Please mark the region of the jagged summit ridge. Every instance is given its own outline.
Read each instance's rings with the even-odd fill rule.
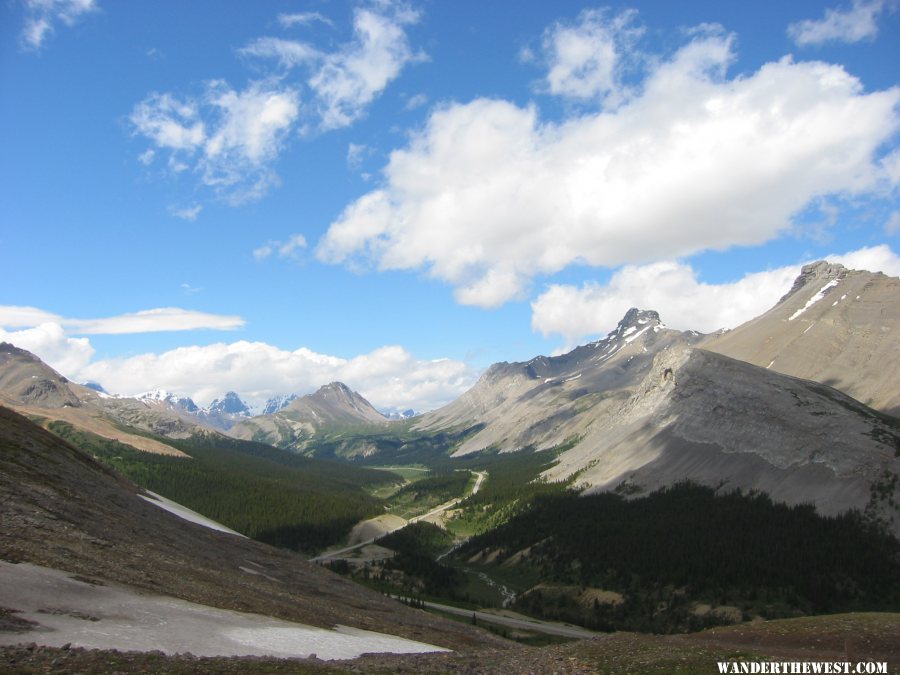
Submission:
[[[208,409],[211,414],[251,415],[250,409],[235,391],[228,391],[223,397],[213,400]]]
[[[189,413],[198,413],[202,409],[189,397],[183,397],[164,389],[155,389],[136,396],[136,399],[149,405],[155,403],[167,405],[178,410]]]
[[[557,356],[549,356],[541,355],[523,363],[498,362],[491,365],[484,373],[476,385],[494,383],[514,373],[521,373],[532,379],[551,379],[569,376],[575,377],[577,373],[569,372],[573,366],[586,360],[602,361],[613,357],[625,347],[635,342],[641,344],[647,339],[669,329],[661,320],[657,311],[630,308],[613,330],[605,337],[575,348],[568,353]],[[687,334],[698,337],[699,333],[690,330]]]
[[[828,283],[845,277],[850,271],[842,265],[838,263],[832,263],[823,260],[805,265],[801,268],[801,273],[795,280],[790,290],[779,300],[777,304],[781,304],[809,284],[814,283],[820,280],[825,283]]]
[[[348,386],[341,382],[337,381],[334,381],[320,387],[314,395],[320,395],[326,398],[329,393],[336,394],[347,397],[352,397],[356,394]]]
[[[269,398],[263,406],[259,414],[266,415],[273,414],[281,410],[299,397],[297,394],[280,394]]]
[[[284,412],[292,411],[308,413],[328,419],[348,418],[355,418],[367,421],[383,422],[386,418],[374,408],[363,396],[349,388],[345,383],[334,381],[320,387],[316,392],[296,399],[283,409]]]
[[[632,342],[649,330],[658,332],[667,328],[662,322],[657,311],[653,310],[643,310],[636,308],[630,308],[614,329],[604,338],[590,343],[584,346],[596,348],[602,346],[607,346],[624,340],[626,344]]]
[[[622,333],[629,328],[638,328],[647,324],[658,325],[662,323],[658,312],[654,310],[643,310],[633,307],[628,310],[622,319],[618,324],[616,329],[609,335]]]

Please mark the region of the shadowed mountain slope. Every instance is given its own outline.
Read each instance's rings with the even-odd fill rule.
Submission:
[[[456,649],[494,644],[491,638],[470,627],[410,609],[311,564],[295,554],[187,522],[139,498],[139,488],[84,453],[9,410],[0,409],[0,559],[34,563],[92,579],[110,581],[211,606],[266,615],[322,627],[338,624],[389,633]]]

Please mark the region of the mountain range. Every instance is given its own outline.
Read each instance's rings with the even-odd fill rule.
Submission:
[[[322,387],[315,393],[294,399],[280,410],[239,422],[228,432],[236,438],[265,442],[280,447],[303,450],[322,433],[340,431],[349,428],[381,427],[389,423],[388,419],[359,394],[340,382],[332,382]]]
[[[791,291],[763,316],[724,334],[704,335],[667,329],[656,312],[631,309],[610,335],[558,357],[540,357],[524,363],[492,365],[472,389],[450,405],[419,417],[414,429],[424,432],[470,431],[454,450],[456,456],[487,451],[509,452],[529,447],[540,450],[561,449],[557,463],[544,474],[549,479],[573,478],[588,491],[613,490],[637,495],[684,480],[728,488],[760,490],[787,504],[812,503],[824,514],[870,508],[900,527],[897,509],[875,495],[886,491],[900,471],[900,421],[890,414],[900,389],[897,367],[897,318],[900,314],[900,282],[884,275],[850,271],[838,265],[819,263],[805,267]],[[724,355],[755,345],[754,364]],[[830,385],[864,397],[884,410],[870,408]],[[775,371],[778,363],[788,375]]]
[[[151,407],[160,407],[221,431],[226,431],[239,422],[258,414],[271,414],[280,410],[298,397],[294,394],[276,396],[268,399],[257,412],[243,401],[235,391],[228,391],[220,398],[214,399],[207,408],[199,406],[189,397],[184,397],[162,389],[156,389],[133,397]]]
[[[257,441],[315,456],[324,440],[339,438],[344,455],[361,459],[383,456],[385,446],[378,440],[394,435],[405,446],[410,439],[452,438],[443,451],[459,458],[476,453],[551,450],[559,455],[545,478],[575,480],[584,490],[639,494],[683,480],[762,491],[790,504],[812,502],[823,514],[866,508],[900,527],[896,507],[891,506],[900,450],[900,378],[897,367],[900,344],[900,279],[821,262],[805,266],[791,290],[768,312],[732,330],[708,335],[668,328],[655,311],[631,309],[607,336],[556,357],[539,356],[525,363],[497,363],[490,367],[471,390],[445,407],[401,421],[392,421],[344,384],[333,381],[312,394],[272,399],[255,417],[235,392],[229,392],[204,410],[186,398],[159,391],[128,399],[69,382],[30,354],[10,345],[0,345],[0,402],[26,413],[63,420],[147,450],[177,453],[163,439],[224,432],[234,438]],[[158,441],[127,431],[124,427],[165,437]]]

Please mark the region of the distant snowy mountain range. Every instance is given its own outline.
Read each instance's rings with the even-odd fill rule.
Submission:
[[[179,415],[194,418],[198,421],[221,430],[227,430],[239,421],[259,415],[274,414],[299,397],[295,394],[276,395],[260,406],[250,406],[234,391],[227,392],[220,398],[215,398],[208,407],[199,406],[190,397],[182,396],[162,388],[158,388],[129,398],[136,400],[151,408],[164,408]],[[127,398],[108,393],[98,382],[88,382],[83,385],[104,397],[115,398]]]
[[[402,420],[409,419],[416,416],[418,414],[415,410],[411,409],[402,410],[402,411],[394,409],[378,409],[388,420]]]
[[[298,394],[279,394],[268,399],[262,405],[252,406],[243,401],[239,394],[233,391],[226,392],[221,398],[215,398],[208,407],[199,406],[190,397],[182,396],[162,388],[158,388],[129,398],[135,399],[151,407],[165,407],[177,413],[188,415],[222,430],[230,429],[234,424],[245,419],[263,415],[271,415],[282,410],[300,397]],[[403,420],[412,418],[418,414],[414,409],[406,409],[386,408],[378,411],[388,420]],[[107,392],[103,386],[96,382],[86,382],[82,385],[106,397],[124,398]]]

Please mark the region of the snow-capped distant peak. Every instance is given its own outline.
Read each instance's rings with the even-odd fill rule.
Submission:
[[[269,398],[258,413],[264,415],[273,414],[281,410],[298,398],[298,394],[281,394]]]
[[[403,420],[412,418],[418,414],[415,410],[411,409],[402,410],[392,409],[382,409],[378,411],[385,417],[390,420]]]
[[[234,391],[229,391],[220,399],[215,399],[209,406],[208,411],[212,413],[238,415],[250,415],[251,411],[249,407]]]
[[[178,397],[174,394],[162,388],[151,390],[135,396],[136,399],[146,402],[164,402],[175,401]]]
[[[159,388],[146,392],[135,397],[138,400],[148,404],[164,404],[179,408],[188,412],[195,412],[201,410],[190,397],[181,397],[167,390]]]

